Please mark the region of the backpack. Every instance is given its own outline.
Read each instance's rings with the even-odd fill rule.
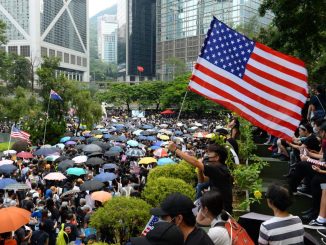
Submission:
[[[250,237],[244,228],[239,224],[230,216],[230,217],[227,222],[220,222],[214,225],[217,226],[221,226],[225,228],[228,232],[231,238],[232,243],[230,244],[235,245],[255,245],[255,244]]]
[[[61,227],[61,229],[58,234],[56,240],[56,245],[65,245],[67,244],[65,238],[66,237],[68,237],[68,235],[64,230],[64,224],[62,224]]]

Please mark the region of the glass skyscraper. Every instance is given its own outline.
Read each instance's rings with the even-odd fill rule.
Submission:
[[[37,68],[41,63],[44,56],[55,56],[61,58],[60,68],[58,72],[65,74],[68,78],[83,81],[89,81],[89,65],[88,58],[89,54],[88,31],[88,0],[13,0],[0,0],[0,19],[6,23],[7,27],[7,36],[9,41],[5,47],[6,51],[29,57]]]
[[[119,79],[125,81],[131,82],[135,81],[151,79],[155,77],[155,35],[156,37],[155,20],[155,0],[119,0],[117,7],[118,33],[118,61]],[[137,70],[137,66],[142,66],[145,70],[141,73]]]
[[[213,16],[226,23],[234,27],[248,23],[255,17],[259,26],[267,26],[271,21],[273,17],[269,12],[265,17],[258,17],[258,9],[262,1],[260,0],[157,0],[156,5],[156,23],[157,27],[156,46],[156,74],[158,79],[165,80],[173,79],[174,69],[173,64],[169,63],[170,58],[176,58],[186,63],[188,69],[191,70],[196,60],[205,36]]]

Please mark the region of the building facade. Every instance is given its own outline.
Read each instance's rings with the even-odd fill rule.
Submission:
[[[176,64],[172,61],[176,59],[185,64],[187,70],[191,70],[197,59],[200,49],[213,16],[233,27],[244,26],[254,21],[255,27],[266,26],[270,23],[273,17],[269,12],[263,17],[258,17],[258,8],[263,0],[170,0],[157,0],[156,5],[156,23],[157,27],[156,44],[156,75],[158,80],[172,80],[176,73]]]
[[[118,62],[119,80],[130,82],[137,82],[143,80],[150,80],[155,78],[155,71],[156,25],[155,16],[156,18],[155,0],[119,0],[117,6],[118,34]],[[144,68],[143,72],[141,72],[136,68],[140,66]]]
[[[98,55],[101,60],[107,63],[110,63],[117,64],[117,53],[118,35],[117,30],[118,32],[118,27],[116,15],[104,15],[99,17],[97,22],[98,24]]]
[[[7,34],[8,42],[5,47],[6,51],[30,58],[36,68],[40,65],[44,56],[54,56],[61,58],[59,73],[64,74],[70,79],[82,81],[89,81],[89,63],[88,59],[89,55],[88,12],[88,0],[0,0],[0,19],[6,23],[7,27]]]

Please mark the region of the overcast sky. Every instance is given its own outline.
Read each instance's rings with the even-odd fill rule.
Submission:
[[[110,7],[115,4],[116,4],[117,0],[89,0],[89,16],[91,17],[95,15],[99,12],[105,9]]]

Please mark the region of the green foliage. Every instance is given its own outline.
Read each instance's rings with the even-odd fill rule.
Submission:
[[[265,44],[280,51],[300,58],[306,63],[311,81],[326,82],[324,74],[326,69],[325,55],[326,51],[325,45],[326,41],[326,24],[325,17],[326,13],[325,2],[324,0],[316,0],[312,1],[308,0],[297,1],[287,0],[281,0],[277,1],[271,0],[264,0],[260,8],[260,13],[263,17],[267,11],[271,11],[274,15],[272,25],[269,29],[262,31],[259,38]]]
[[[6,30],[6,23],[4,21],[0,20],[0,46],[5,45],[7,43]]]
[[[252,126],[252,124],[248,121],[240,117],[239,116],[240,126],[240,130],[241,134],[240,135],[240,141],[238,141],[239,147],[239,156],[240,162],[244,163],[248,159],[249,159],[252,153],[257,147],[253,139]]]
[[[158,206],[168,195],[172,193],[179,192],[187,196],[193,200],[195,196],[195,191],[193,186],[180,179],[169,178],[163,177],[159,177],[159,178],[148,181],[145,188],[143,192],[143,196],[146,201],[151,205],[154,206]]]
[[[177,179],[180,179],[194,186],[194,185],[196,181],[196,175],[194,167],[188,164],[187,164],[184,160],[179,163],[175,165],[171,165],[159,166],[154,168],[149,172],[148,179],[149,182],[154,181],[159,178],[162,177]]]
[[[150,217],[150,206],[144,201],[140,199],[134,198],[120,197],[116,197],[110,201],[105,203],[104,207],[98,209],[91,217],[91,226],[99,230],[114,230],[114,242],[117,243],[123,244],[128,241],[129,238],[133,236],[138,236],[145,226]]]
[[[9,149],[11,149],[11,146],[15,143],[13,142],[12,141],[9,147],[9,142],[3,142],[1,143],[0,144],[0,151],[5,151]]]
[[[10,74],[9,69],[10,71],[13,62],[13,58],[12,55],[9,54],[2,50],[0,50],[0,78],[5,81],[7,82],[9,80]]]
[[[28,88],[30,87],[31,69],[31,65],[29,60],[24,57],[16,55],[12,55],[13,59],[11,65],[9,69],[9,73],[8,80],[9,80],[8,87],[9,89],[13,90],[17,87]]]
[[[174,78],[184,74],[187,72],[187,66],[183,59],[182,59],[175,57],[171,57],[167,59],[166,63],[172,70],[172,79],[174,79]]]

